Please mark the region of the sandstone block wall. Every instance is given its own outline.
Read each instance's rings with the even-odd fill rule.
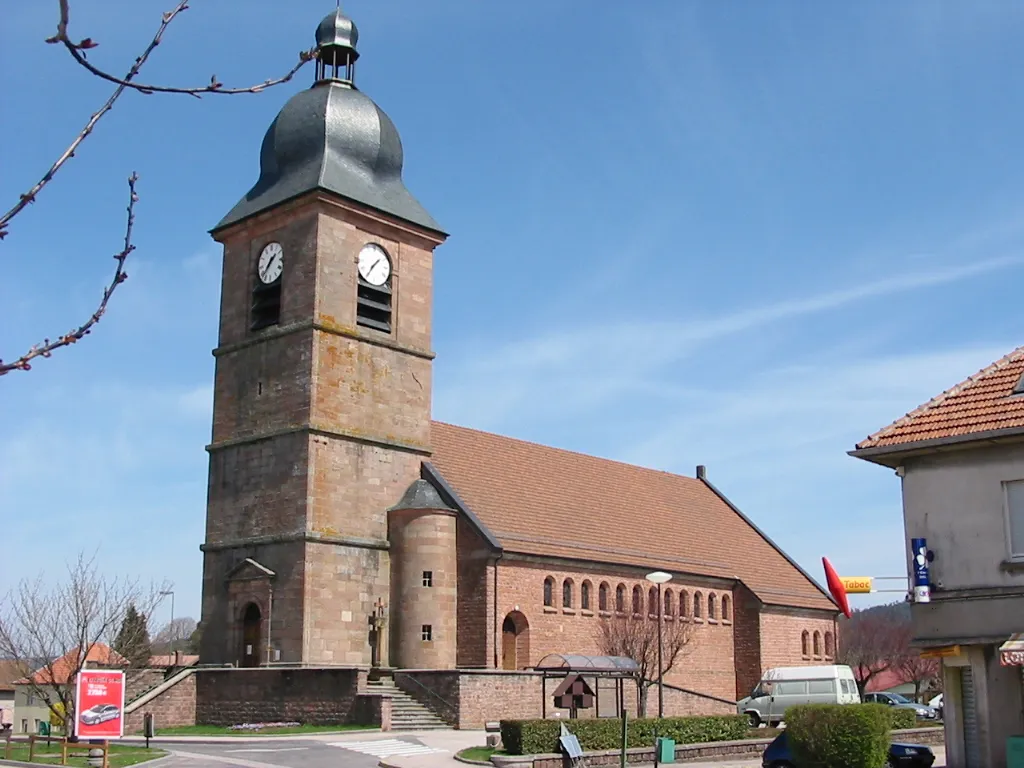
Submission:
[[[361,672],[355,669],[326,669],[322,668],[284,669],[258,669],[200,670],[196,674],[196,722],[200,724],[224,726],[258,722],[295,721],[305,724],[327,725],[350,722],[356,715],[356,701],[359,691]]]
[[[498,631],[505,615],[517,610],[525,615],[529,623],[529,665],[535,665],[548,653],[602,654],[601,622],[616,618],[616,591],[620,584],[625,588],[625,611],[632,613],[634,586],[642,591],[642,610],[649,620],[656,621],[649,610],[649,585],[636,570],[614,570],[596,565],[585,570],[561,570],[545,565],[509,559],[498,561]],[[689,639],[675,666],[666,676],[666,682],[728,700],[735,700],[736,688],[734,628],[735,604],[731,588],[722,583],[695,580],[672,582],[663,589],[662,600],[668,594],[673,613],[664,617],[665,638],[675,633],[681,619]],[[549,578],[553,581],[552,606],[544,606],[544,581]],[[581,589],[584,583],[590,584],[590,608],[582,608]],[[563,585],[567,579],[571,581],[571,606],[563,606]],[[600,610],[599,597],[602,583],[608,586],[607,610]],[[708,614],[708,599],[714,596],[715,618]],[[694,615],[695,599],[700,594],[700,616]],[[685,615],[679,615],[681,594]],[[723,597],[728,608],[723,619]]]
[[[142,733],[145,713],[153,713],[156,729],[194,725],[196,724],[197,703],[196,692],[196,673],[193,673],[157,696],[138,709],[128,714],[125,724],[125,735]]]
[[[760,629],[762,648],[762,670],[782,666],[835,664],[835,653],[825,654],[825,635],[835,633],[835,621],[821,612],[765,606],[760,614]],[[804,631],[808,633],[809,649],[805,655],[802,640]],[[820,637],[819,650],[816,654],[813,641],[815,632]]]

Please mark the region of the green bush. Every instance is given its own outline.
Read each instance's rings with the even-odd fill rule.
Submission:
[[[561,720],[502,720],[500,724],[503,745],[506,752],[513,755],[555,753],[559,751],[560,725],[564,723],[578,738],[581,746],[585,751],[616,749],[621,746],[621,720],[613,718]],[[678,744],[738,740],[747,736],[748,722],[745,716],[697,716],[659,719],[652,718],[628,720],[628,747],[653,746],[655,735],[674,739]]]
[[[890,724],[892,720],[888,706],[876,704],[853,704],[849,705],[800,705],[789,708],[786,713],[788,742],[796,764],[810,768],[883,768],[887,764],[890,739]]]
[[[893,707],[888,707],[891,723],[890,727],[894,730],[914,728],[918,725],[915,711],[908,709],[901,709]]]

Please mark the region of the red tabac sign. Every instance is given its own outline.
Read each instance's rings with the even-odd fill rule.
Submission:
[[[81,670],[77,677],[75,715],[75,734],[81,739],[116,739],[123,737],[124,689],[124,672],[120,670],[90,670]]]

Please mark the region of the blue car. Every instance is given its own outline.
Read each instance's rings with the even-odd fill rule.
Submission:
[[[890,746],[888,766],[892,768],[931,768],[935,760],[935,755],[928,746],[902,743],[894,743]],[[788,746],[785,730],[766,748],[763,754],[762,763],[763,768],[797,768]]]

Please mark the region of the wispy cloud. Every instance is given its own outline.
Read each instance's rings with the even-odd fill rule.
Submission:
[[[709,343],[754,330],[762,331],[776,323],[832,312],[867,301],[946,285],[1024,266],[1024,256],[1014,255],[905,273],[804,297],[791,298],[710,318],[687,318],[654,322],[631,321],[582,324],[573,329],[513,340],[503,345],[463,349],[451,369],[440,364],[438,375],[437,410],[441,418],[459,420],[495,428],[515,411],[528,410],[545,411],[554,404],[562,411],[596,406],[628,391],[647,389],[657,372],[691,355]]]

